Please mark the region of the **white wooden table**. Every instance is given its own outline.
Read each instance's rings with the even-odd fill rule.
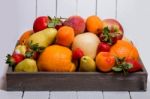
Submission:
[[[147,91],[143,92],[136,92],[122,91],[124,92],[118,91],[24,91],[26,92],[18,91],[8,91],[0,90],[0,99],[150,99],[150,82],[148,82],[148,87]]]

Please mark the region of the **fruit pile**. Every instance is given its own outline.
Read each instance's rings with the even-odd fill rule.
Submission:
[[[19,39],[12,55],[8,54],[7,57],[6,63],[10,65],[15,72],[36,72],[40,71],[51,72],[73,72],[77,71],[88,72],[96,72],[94,71],[103,72],[124,72],[122,73],[135,72],[142,70],[142,64],[140,64],[138,51],[131,41],[124,37],[124,33],[123,29],[121,25],[117,20],[113,19],[106,19],[102,20],[99,16],[94,15],[89,17],[85,20],[80,16],[71,16],[68,18],[55,18],[57,17],[52,18],[48,16],[41,16],[35,19],[33,26],[33,30],[26,31]]]

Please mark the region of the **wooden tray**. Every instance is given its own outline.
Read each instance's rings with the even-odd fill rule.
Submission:
[[[130,73],[126,76],[125,76],[121,73],[116,73],[110,72],[112,73],[91,72],[48,72],[28,73],[20,72],[22,73],[12,72],[10,67],[8,70],[7,75],[7,90],[12,91],[96,91],[100,90],[109,91],[145,91],[147,88],[147,78],[148,74],[143,64],[143,68],[142,71],[137,72],[133,73]]]

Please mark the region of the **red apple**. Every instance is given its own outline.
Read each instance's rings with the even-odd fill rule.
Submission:
[[[101,42],[100,44],[99,42],[97,53],[102,52],[109,52],[109,51],[111,47],[108,43]]]
[[[103,20],[104,26],[104,27],[103,31],[100,36],[100,40],[104,42],[106,42],[112,44],[116,43],[118,41],[116,40],[121,40],[123,38],[124,32],[124,31],[121,24],[116,20],[114,19],[105,19]]]

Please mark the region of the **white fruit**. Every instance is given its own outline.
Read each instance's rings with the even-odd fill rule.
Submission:
[[[100,41],[98,37],[94,34],[89,32],[85,33],[83,33],[76,36],[73,42],[72,46],[72,50],[77,49],[75,48],[79,48],[83,51],[84,55],[89,56],[94,59],[96,55],[97,51],[98,43],[99,45]]]

